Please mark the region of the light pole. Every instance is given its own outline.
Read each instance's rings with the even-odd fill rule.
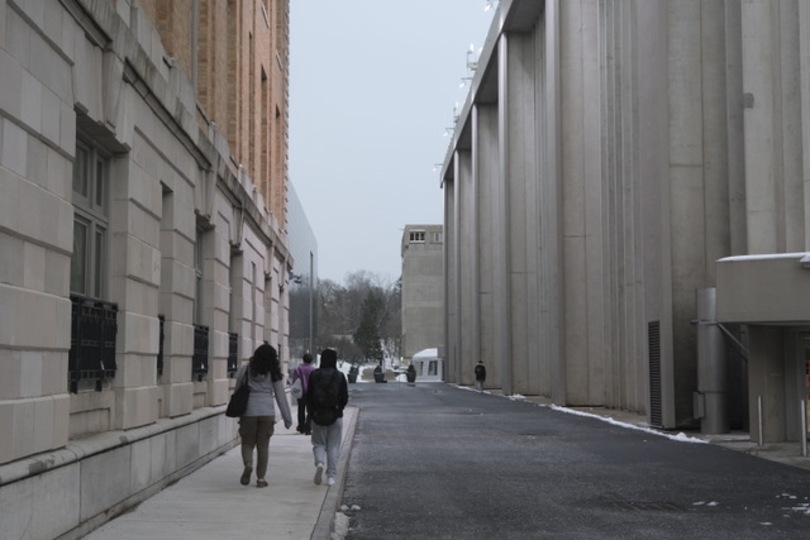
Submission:
[[[313,311],[314,307],[314,254],[310,250],[310,260],[309,283],[309,350],[311,354],[314,354],[314,315]]]

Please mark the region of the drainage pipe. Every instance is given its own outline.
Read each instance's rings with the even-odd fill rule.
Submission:
[[[715,322],[714,324],[698,324],[697,329],[698,371],[698,391],[703,399],[703,416],[701,420],[701,432],[705,434],[729,433],[730,427],[727,408],[727,364],[722,331]],[[707,288],[697,290],[697,313],[699,321],[716,321],[716,288]]]

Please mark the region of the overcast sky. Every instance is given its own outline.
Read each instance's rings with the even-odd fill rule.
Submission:
[[[318,242],[318,277],[343,282],[346,274],[365,269],[393,282],[401,273],[400,243],[405,224],[438,224],[443,222],[443,194],[434,165],[443,161],[449,142],[444,130],[453,125],[454,104],[463,105],[468,89],[458,87],[467,73],[467,51],[472,43],[478,53],[486,37],[494,11],[485,11],[486,0],[291,0],[290,115],[289,174]]]

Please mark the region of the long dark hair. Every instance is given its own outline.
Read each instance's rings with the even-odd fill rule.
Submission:
[[[253,356],[250,361],[250,372],[251,376],[266,375],[269,373],[273,382],[278,381],[282,379],[281,369],[276,348],[266,343],[259,346],[255,351]]]

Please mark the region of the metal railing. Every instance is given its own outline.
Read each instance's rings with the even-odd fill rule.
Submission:
[[[157,375],[161,377],[163,373],[164,361],[164,351],[165,329],[165,315],[158,315],[159,323],[159,345],[157,359]]]
[[[114,377],[117,369],[115,354],[117,329],[117,316],[118,308],[116,304],[71,293],[72,310],[71,325],[71,347],[69,353],[68,380],[70,392],[78,393],[79,381],[96,379],[95,391],[101,391],[103,379]]]
[[[229,346],[228,350],[227,371],[231,377],[238,370],[238,339],[239,337],[237,333],[228,333],[228,342]]]
[[[207,326],[194,324],[194,349],[192,360],[192,375],[197,377],[197,381],[202,381],[204,377],[208,372],[208,355],[209,329]]]

